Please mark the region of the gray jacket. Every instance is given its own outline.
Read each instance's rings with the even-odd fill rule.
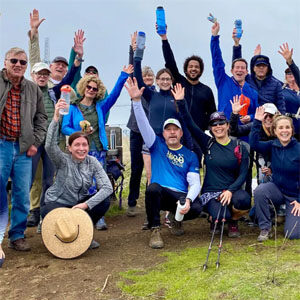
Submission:
[[[98,192],[85,202],[90,209],[101,202],[110,195],[113,191],[110,181],[107,175],[101,165],[96,158],[88,155],[82,162],[74,160],[70,154],[62,152],[57,144],[57,136],[59,128],[59,123],[52,120],[49,126],[45,146],[47,153],[57,170],[55,182],[51,187],[47,189],[45,196],[45,203],[56,202],[73,206],[79,203],[89,195],[89,189],[93,183],[93,177],[95,178]]]
[[[34,83],[24,78],[21,82],[21,106],[20,110],[21,126],[21,133],[19,138],[20,152],[22,153],[28,150],[28,148],[32,145],[39,147],[43,141],[46,133],[47,120],[47,116],[45,112],[43,100],[43,95],[39,87]],[[6,104],[8,92],[12,89],[12,83],[7,79],[5,68],[0,73],[0,122],[1,120],[2,113]]]

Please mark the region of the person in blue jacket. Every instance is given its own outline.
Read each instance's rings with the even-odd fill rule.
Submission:
[[[260,106],[266,103],[273,103],[283,115],[286,111],[284,99],[282,92],[282,86],[279,80],[274,77],[270,62],[268,57],[261,54],[261,46],[257,45],[250,63],[250,68],[251,74],[248,74],[245,79],[247,83],[249,83],[251,87],[257,91],[258,95],[258,103]],[[233,37],[235,45],[233,47],[233,55],[232,59],[234,60],[242,57],[242,52],[240,43],[240,38],[236,38],[234,30]]]
[[[246,60],[241,58],[240,57],[232,62],[231,72],[233,76],[228,76],[225,72],[225,67],[219,43],[219,34],[220,26],[218,22],[215,22],[212,27],[212,34],[210,47],[211,49],[213,72],[215,81],[218,91],[218,111],[223,111],[225,114],[227,119],[229,119],[232,111],[230,100],[237,95],[240,96],[240,100],[241,104],[245,104],[243,108],[240,112],[240,119],[241,123],[245,124],[253,120],[255,110],[258,105],[257,101],[258,97],[257,93],[245,80],[248,73],[247,69],[248,65]]]
[[[272,174],[273,182],[269,182],[261,184],[254,190],[254,198],[258,223],[259,227],[261,231],[257,241],[266,241],[271,235],[272,220],[269,203],[276,208],[282,204],[286,204],[286,214],[284,230],[287,237],[291,239],[300,239],[300,175],[300,144],[293,136],[293,124],[291,118],[282,115],[274,118],[272,129],[273,133],[277,138],[272,141],[266,141],[264,142],[259,140],[261,125],[265,113],[263,107],[259,107],[256,112],[250,135],[250,145],[253,149],[262,154],[271,156]]]

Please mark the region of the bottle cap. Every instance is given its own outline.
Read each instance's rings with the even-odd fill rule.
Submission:
[[[64,85],[61,87],[61,91],[64,92],[71,92],[71,86],[69,85]]]

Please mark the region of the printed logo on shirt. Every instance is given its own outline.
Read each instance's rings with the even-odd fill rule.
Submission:
[[[184,161],[184,157],[183,154],[181,154],[177,155],[172,153],[173,152],[168,151],[167,154],[168,159],[170,160],[172,164],[177,166],[183,168]]]

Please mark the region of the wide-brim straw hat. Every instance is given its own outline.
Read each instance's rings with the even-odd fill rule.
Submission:
[[[48,213],[43,220],[42,225],[42,238],[45,246],[54,256],[65,259],[76,258],[85,252],[91,244],[93,237],[93,223],[89,215],[84,210],[77,208],[73,209],[69,208],[56,208]]]

